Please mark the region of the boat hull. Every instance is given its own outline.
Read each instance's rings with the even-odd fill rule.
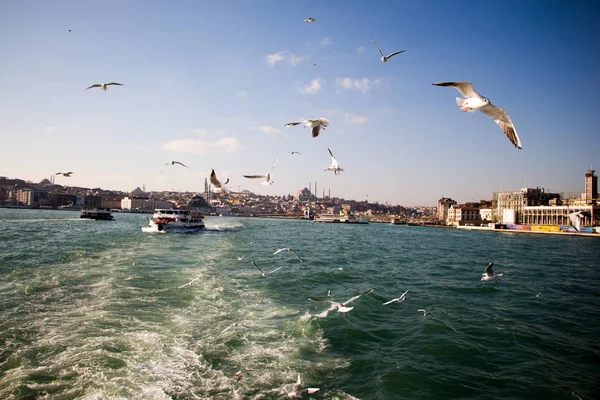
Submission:
[[[142,228],[142,231],[148,233],[179,233],[196,232],[205,228],[205,225],[203,221],[203,214],[187,210],[156,210],[152,218],[148,218],[148,226]]]

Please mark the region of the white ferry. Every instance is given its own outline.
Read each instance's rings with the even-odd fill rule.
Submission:
[[[360,215],[356,215],[350,212],[341,212],[338,214],[323,214],[315,215],[314,222],[344,223],[349,223],[368,224],[371,218]]]
[[[174,232],[190,232],[197,231],[206,227],[203,220],[204,216],[201,212],[186,210],[162,209],[156,209],[152,217],[148,217],[149,226],[142,228],[142,231],[149,233],[157,232],[161,233]]]

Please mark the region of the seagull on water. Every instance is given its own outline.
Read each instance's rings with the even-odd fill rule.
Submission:
[[[474,112],[478,110],[487,115],[494,120],[516,148],[521,149],[522,146],[516,130],[512,121],[504,109],[495,106],[491,104],[490,100],[478,94],[474,89],[472,83],[466,82],[439,82],[432,85],[448,87],[455,87],[466,99],[462,99],[457,97],[456,101],[460,109],[464,112]]]
[[[293,386],[292,392],[288,393],[288,397],[291,399],[302,398],[303,393],[313,394],[318,392],[321,388],[303,388],[301,378],[299,373],[298,376],[296,383]]]
[[[272,254],[275,255],[283,251],[293,252],[297,258],[300,262],[304,262],[303,261],[299,256],[293,249],[289,248],[280,248],[282,249],[278,249]]]
[[[273,168],[274,168],[278,161],[278,158],[276,158],[275,162],[273,165],[265,175],[243,175],[243,177],[251,179],[263,179],[262,185],[271,185],[275,182],[271,180],[271,172]]]
[[[383,305],[387,305],[394,302],[404,302],[406,297],[406,295],[409,291],[411,289],[409,289],[403,293],[400,297],[393,299],[384,303],[383,304]]]
[[[171,161],[167,163],[159,170],[158,174],[160,174],[166,166],[171,165],[179,164],[180,165],[184,167],[189,168],[189,167],[182,163],[178,161]]]
[[[332,300],[323,300],[316,298],[312,297],[308,297],[308,300],[316,302],[330,302],[332,305],[326,312],[324,315],[326,316],[329,311],[336,310],[342,314],[342,318],[344,318],[346,313],[352,310],[355,307],[347,307],[348,304],[356,300],[361,297],[369,294],[373,292],[373,289],[369,289],[369,290],[359,295],[353,297],[342,303],[336,302]]]
[[[62,175],[66,177],[70,177],[74,172],[70,171],[71,172],[59,172],[54,175]]]
[[[304,22],[311,23],[312,23],[316,22],[315,18],[311,17],[310,17],[306,19],[305,18]]]
[[[260,271],[265,278],[269,275],[277,271],[283,267],[279,267],[271,271],[266,273],[256,264],[254,260],[251,260],[252,264]]]
[[[430,315],[430,316],[435,317],[435,315],[434,314],[423,309],[419,309],[418,312],[423,312],[424,316],[424,318],[425,318]]]
[[[105,91],[109,88],[107,87],[113,85],[123,86],[123,84],[115,82],[110,82],[110,83],[94,84],[85,89],[86,90],[91,89],[89,88],[94,88],[98,87]]]
[[[494,280],[499,283],[499,279],[503,274],[504,273],[496,274],[493,268],[493,262],[492,262],[490,263],[489,263],[485,270],[485,271],[482,275],[481,282]]]
[[[334,156],[330,148],[328,146],[327,148],[332,158],[332,162],[330,166],[324,169],[326,171],[333,171],[335,175],[337,175],[342,171],[344,171],[344,169],[340,168],[339,164],[337,160]]]
[[[392,53],[387,56],[385,56],[373,38],[373,42],[381,55],[382,56],[381,61],[385,63],[387,63],[390,58],[398,54],[405,52],[406,50],[397,51]]]
[[[219,188],[226,192],[227,192],[227,188],[223,185],[225,185],[229,182],[229,178],[224,182],[226,183],[221,183],[218,179],[214,170],[215,169],[211,169],[210,180],[211,184],[212,184],[217,188]]]
[[[322,117],[317,119],[311,120],[309,119],[298,122],[287,123],[284,127],[289,127],[296,126],[302,123],[306,123],[304,127],[308,127],[312,128],[312,136],[313,138],[318,136],[321,130],[321,129],[325,130],[325,128],[329,126],[330,121]]]
[[[222,331],[219,333],[222,334],[228,330],[233,327],[240,327],[246,329],[250,329],[250,327],[244,324],[240,323],[233,323]]]

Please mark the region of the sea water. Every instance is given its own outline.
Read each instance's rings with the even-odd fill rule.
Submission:
[[[511,233],[477,232],[371,223],[367,225],[321,224],[304,220],[222,217],[205,217],[206,230],[193,234],[147,234],[140,229],[147,224],[145,215],[115,213],[115,221],[80,220],[77,211],[0,209],[0,399],[284,399],[300,373],[304,387],[320,387],[321,392],[303,398],[328,399],[590,399],[599,397],[600,361],[600,275],[600,239]],[[342,302],[371,288],[375,291],[349,304],[355,308],[344,318],[325,302],[311,302],[308,297]],[[490,261],[503,275],[500,282],[480,283],[481,274]],[[405,302],[382,305],[409,289]],[[283,267],[266,278],[252,265],[251,259],[266,272]],[[283,246],[295,249],[303,263],[291,252],[272,253]],[[434,313],[426,319],[418,309]]]

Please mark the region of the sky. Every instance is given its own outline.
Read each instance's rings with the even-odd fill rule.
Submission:
[[[0,0],[0,176],[38,182],[60,171],[75,171],[71,177],[55,176],[58,184],[129,191],[144,185],[148,191],[175,190],[201,192],[212,168],[233,192],[246,189],[261,195],[288,195],[317,182],[318,194],[402,206],[435,205],[440,197],[450,197],[460,202],[491,198],[493,192],[539,186],[553,192],[584,191],[584,175],[590,167],[600,169],[600,133],[596,122],[600,85],[600,2],[562,1],[449,2],[445,1],[292,1],[268,0],[246,1],[94,1]],[[479,112],[462,114],[454,99],[461,96],[455,88],[431,85],[443,81],[464,81],[510,115],[524,148],[517,150],[491,118]],[[315,138],[301,125],[286,129],[285,123],[325,117],[331,125]],[[265,174],[279,157],[272,174],[273,185],[267,186],[241,175]],[[331,164],[328,145],[344,170],[339,176],[323,170]],[[373,38],[385,54],[406,49],[383,64]],[[123,83],[105,91],[87,86],[107,82]],[[169,165],[158,175],[158,171],[172,159],[190,166]]]

